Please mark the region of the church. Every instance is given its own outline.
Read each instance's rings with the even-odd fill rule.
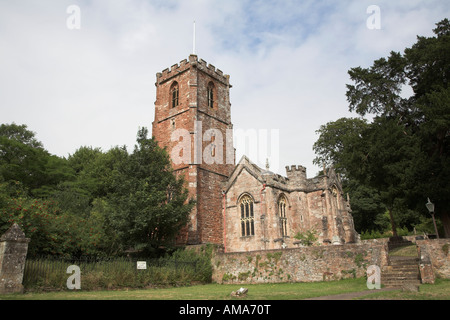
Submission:
[[[152,126],[152,134],[160,146],[166,149],[171,158],[174,174],[183,177],[190,197],[197,202],[190,214],[189,223],[178,236],[177,243],[185,245],[190,245],[211,243],[223,246],[225,252],[239,252],[287,248],[292,248],[305,244],[299,240],[299,235],[314,234],[315,243],[322,245],[332,245],[356,242],[359,237],[355,230],[349,202],[344,196],[340,180],[332,169],[324,170],[323,175],[308,180],[304,166],[294,165],[286,167],[286,177],[257,166],[244,155],[237,164],[232,140],[233,126],[231,121],[230,76],[192,53],[188,58],[156,74],[156,88],[155,117]]]

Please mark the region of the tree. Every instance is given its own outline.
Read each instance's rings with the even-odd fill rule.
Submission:
[[[318,164],[324,163],[335,166],[337,172],[343,174],[344,189],[352,195],[352,208],[355,202],[356,213],[355,224],[363,230],[371,230],[379,228],[376,224],[368,225],[369,216],[374,219],[385,212],[389,212],[393,235],[397,234],[397,225],[394,213],[405,197],[405,171],[410,171],[411,159],[414,155],[415,146],[412,135],[406,133],[409,129],[398,125],[398,119],[392,116],[375,117],[373,122],[369,124],[364,120],[355,118],[343,118],[334,122],[330,122],[317,131],[320,135],[313,148],[318,156],[313,161]],[[373,198],[368,200],[370,191]],[[369,208],[362,206],[370,204]]]
[[[450,24],[448,19],[443,19],[434,30],[435,37],[418,37],[416,43],[410,48],[405,49],[404,54],[392,52],[389,57],[376,60],[370,68],[353,68],[348,72],[355,85],[347,85],[347,97],[350,111],[356,111],[359,115],[374,114],[378,123],[373,125],[373,133],[389,140],[392,144],[379,143],[370,147],[372,156],[386,162],[383,168],[388,174],[386,182],[393,182],[384,185],[386,197],[391,199],[402,190],[401,200],[411,208],[425,212],[424,205],[427,197],[433,198],[443,223],[446,236],[450,238],[450,189],[448,185],[450,178],[450,159],[449,155],[450,123],[450,93],[448,85],[450,70]],[[409,85],[414,93],[406,98],[402,89]],[[372,182],[380,183],[379,175],[368,175]],[[404,157],[397,148],[408,152]],[[382,132],[390,132],[396,140]],[[391,151],[395,156],[389,157]],[[377,188],[383,185],[379,183]],[[368,144],[376,140],[371,140]]]
[[[172,170],[170,160],[165,150],[159,148],[156,141],[147,137],[149,131],[145,128],[138,130],[137,143],[133,152],[120,165],[114,177],[113,186],[113,192],[108,195],[108,202],[111,207],[111,214],[107,219],[117,234],[125,250],[129,247],[151,254],[161,246],[171,244],[182,227],[186,225],[189,213],[194,205],[192,201],[187,202],[188,194],[184,186],[184,181],[175,177]]]
[[[383,218],[386,208],[382,201],[378,190],[364,184],[362,184],[355,180],[351,180],[347,179],[344,184],[344,188],[345,192],[351,195],[350,200],[351,204],[352,216],[354,220],[355,229],[361,232],[368,231],[384,231],[385,227]]]
[[[398,125],[398,119],[391,117],[376,117],[373,122],[363,134],[361,141],[364,143],[357,149],[366,151],[364,159],[354,165],[359,165],[358,169],[354,170],[356,179],[368,186],[378,190],[381,200],[387,208],[391,223],[393,235],[397,236],[397,224],[394,217],[394,212],[395,208],[402,207],[401,205],[405,200],[408,187],[406,176],[413,170],[411,158],[414,158],[417,147],[413,137],[405,127]]]
[[[36,140],[34,132],[28,130],[26,125],[18,125],[14,124],[2,124],[0,127],[0,175],[6,182],[20,181],[30,194],[39,197],[48,197],[55,189],[58,183],[73,178],[74,173],[68,165],[66,159],[51,155],[43,148],[42,143]]]
[[[5,137],[9,139],[17,141],[32,148],[39,149],[43,149],[42,143],[35,138],[35,133],[27,129],[27,125],[17,125],[14,123],[10,124],[4,124],[0,125],[0,136]]]
[[[323,125],[316,132],[319,136],[318,140],[314,143],[313,148],[316,154],[316,158],[312,162],[317,165],[333,166],[336,172],[346,177],[348,175],[347,171],[350,170],[352,157],[363,157],[363,154],[357,155],[358,150],[355,149],[355,145],[360,143],[362,133],[367,127],[367,121],[359,118],[342,118],[330,123]]]
[[[128,158],[128,153],[125,147],[115,147],[106,152],[102,152],[100,148],[85,147],[81,147],[75,151],[75,153],[70,155],[68,159],[68,164],[76,173],[75,179],[63,181],[58,186],[52,197],[59,202],[61,209],[66,212],[83,216],[88,217],[92,208],[93,202],[97,199],[104,199],[112,191],[113,177],[117,170],[119,165]]]

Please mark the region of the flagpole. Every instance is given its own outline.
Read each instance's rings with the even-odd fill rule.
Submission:
[[[195,52],[196,50],[196,28],[195,21],[194,19],[193,26],[193,53],[195,56],[196,52]]]

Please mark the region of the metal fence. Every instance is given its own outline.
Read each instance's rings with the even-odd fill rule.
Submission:
[[[145,287],[159,285],[169,285],[188,284],[194,282],[202,282],[202,278],[197,269],[198,261],[194,260],[189,261],[170,258],[151,259],[141,258],[117,258],[99,257],[68,258],[48,256],[32,257],[27,258],[25,266],[23,282],[25,289],[37,289],[52,290],[67,289],[67,280],[70,275],[67,268],[72,265],[79,266],[81,273],[82,288],[87,289],[115,288],[120,287]]]

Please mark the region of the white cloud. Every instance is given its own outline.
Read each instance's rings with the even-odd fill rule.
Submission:
[[[107,149],[115,145],[133,146],[138,126],[150,127],[154,116],[155,74],[187,57],[192,52],[192,21],[196,19],[198,56],[231,75],[232,118],[235,128],[280,129],[280,168],[271,168],[282,174],[284,165],[301,164],[307,166],[309,177],[320,169],[312,165],[313,154],[312,146],[317,138],[315,131],[323,124],[349,115],[345,95],[345,84],[349,82],[347,72],[351,67],[368,66],[376,59],[388,55],[391,50],[401,51],[415,42],[417,35],[431,35],[434,24],[449,15],[450,10],[446,1],[377,1],[381,11],[381,30],[366,29],[367,9],[372,1],[249,1],[235,0],[149,1],[139,0],[117,1],[34,1],[0,2],[0,123],[26,123],[51,153],[66,156],[84,144]],[[81,8],[81,30],[69,30],[66,26],[66,8],[73,3]]]

